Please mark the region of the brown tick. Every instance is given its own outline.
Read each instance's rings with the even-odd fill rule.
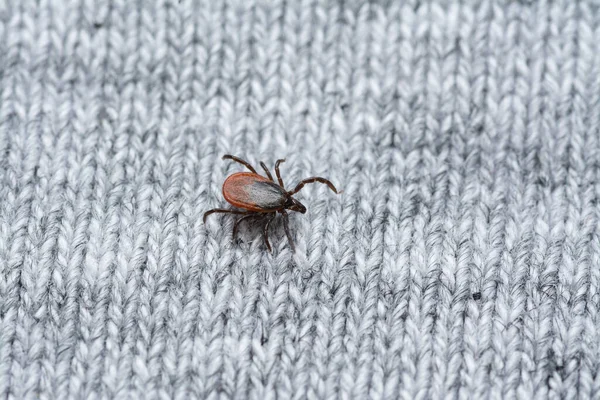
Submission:
[[[259,175],[253,167],[246,161],[231,155],[224,155],[222,159],[231,159],[247,167],[251,172],[239,172],[228,176],[223,185],[222,192],[225,199],[230,204],[244,210],[213,209],[208,211],[204,214],[203,221],[205,222],[208,215],[215,213],[223,213],[244,215],[234,223],[233,232],[234,239],[242,221],[255,218],[265,220],[263,231],[264,240],[269,252],[271,248],[268,238],[268,231],[270,223],[278,212],[282,214],[284,227],[291,249],[295,252],[295,247],[291,236],[287,210],[306,213],[306,207],[292,196],[301,190],[306,184],[316,182],[324,183],[336,194],[341,194],[329,180],[319,177],[310,177],[299,182],[293,190],[287,191],[284,186],[279,169],[280,164],[286,159],[279,159],[275,164],[275,168],[278,184],[274,180],[266,165],[262,162],[259,163],[266,173],[266,177]]]

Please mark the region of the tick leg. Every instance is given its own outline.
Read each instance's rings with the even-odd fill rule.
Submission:
[[[264,227],[264,231],[263,232],[264,236],[264,240],[268,250],[270,252],[272,251],[268,238],[268,231],[270,223],[271,223],[275,216],[274,212],[270,217],[267,218],[267,221]]]
[[[232,155],[225,155],[221,158],[224,159],[230,159],[241,164],[245,166],[252,172],[256,174],[257,174],[256,170],[246,161],[242,159]]]
[[[261,166],[264,170],[267,176],[270,180],[274,182],[274,180],[270,172],[265,164],[261,160],[260,164]]]
[[[206,219],[210,214],[217,213],[226,213],[240,215],[249,214],[252,212],[246,211],[231,210],[225,209],[213,209],[204,213],[203,220],[204,224],[206,220]]]
[[[263,216],[262,214],[258,213],[253,213],[244,216],[239,219],[234,223],[233,230],[232,238],[235,239],[236,236],[239,229],[240,224],[245,220],[253,218],[255,218]]]
[[[284,229],[290,245],[292,252],[295,252],[295,247],[291,234],[289,227],[289,221],[287,212],[284,210],[281,211],[283,218]]]
[[[293,190],[288,192],[289,195],[292,195],[298,192],[307,184],[315,182],[318,182],[326,184],[329,188],[337,194],[339,194],[343,192],[341,191],[338,192],[334,185],[328,180],[324,178],[318,177],[311,177],[301,181]]]
[[[281,188],[285,189],[284,186],[283,181],[280,174],[279,165],[287,160],[283,159],[280,159],[276,161],[275,168],[276,175],[278,179],[279,184]]]

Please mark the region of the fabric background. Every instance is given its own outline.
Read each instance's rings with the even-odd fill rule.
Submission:
[[[255,399],[316,398],[600,398],[600,13],[597,1],[264,1],[0,0],[0,397],[13,399],[154,398],[251,398]],[[291,254],[280,222],[272,229],[273,254],[266,253],[259,226],[247,224],[235,242],[230,238],[234,217],[214,215],[203,225],[202,216],[207,209],[226,205],[220,190],[225,176],[244,168],[220,157],[228,153],[272,166],[277,158],[288,158],[281,171],[288,186],[309,175],[328,176],[344,193],[338,196],[319,184],[309,186],[298,195],[309,211],[290,220],[298,252]]]

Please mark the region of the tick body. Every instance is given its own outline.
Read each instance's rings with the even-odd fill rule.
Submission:
[[[302,189],[305,184],[316,182],[324,183],[337,194],[341,194],[329,180],[319,177],[313,177],[305,179],[298,183],[294,189],[289,191],[285,189],[279,170],[280,165],[285,159],[276,160],[275,169],[277,180],[277,184],[266,166],[263,162],[260,163],[265,172],[266,177],[259,175],[249,163],[237,157],[230,155],[225,155],[222,159],[230,159],[242,164],[252,172],[233,173],[224,182],[222,192],[226,201],[241,210],[215,209],[207,211],[204,215],[204,222],[211,213],[224,213],[244,215],[234,223],[233,234],[234,238],[241,222],[250,219],[259,219],[264,221],[263,234],[267,250],[272,251],[268,238],[268,228],[275,215],[279,213],[283,216],[284,229],[293,252],[295,247],[290,233],[287,210],[299,212],[304,214],[307,208],[292,196]]]
[[[281,209],[287,197],[287,192],[278,185],[266,178],[257,174],[242,172],[230,175],[224,182],[222,192],[226,201],[236,207],[256,212],[263,212],[277,211]]]

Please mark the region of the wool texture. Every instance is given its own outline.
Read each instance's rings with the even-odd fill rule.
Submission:
[[[600,5],[597,1],[395,0],[0,0],[0,399],[576,399],[600,399]],[[227,153],[249,160],[261,174],[260,160],[271,168],[280,157],[283,181],[289,189],[308,176],[326,176],[344,193],[338,196],[321,183],[308,184],[296,197],[309,208],[306,214],[290,213],[290,227],[297,251],[292,253],[279,216],[273,221],[270,236],[273,253],[267,253],[258,221],[246,220],[234,241],[231,228],[239,216],[215,214],[202,223],[203,213],[213,207],[228,208],[220,190],[225,177],[246,168],[222,157]]]

